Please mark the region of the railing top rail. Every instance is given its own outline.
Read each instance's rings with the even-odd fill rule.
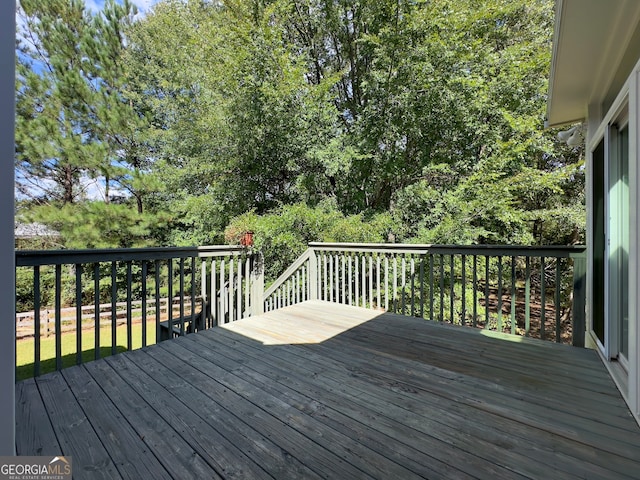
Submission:
[[[242,246],[216,245],[212,246],[166,247],[101,249],[73,250],[15,250],[16,266],[28,266],[107,262],[118,261],[158,260],[173,258],[208,257],[247,254],[253,253],[250,249]]]
[[[300,255],[296,261],[287,268],[273,283],[264,293],[264,298],[268,298],[274,292],[299,268],[309,259],[312,253],[312,249],[308,249]]]
[[[369,252],[376,253],[400,253],[423,254],[431,253],[448,254],[507,256],[540,257],[579,258],[586,254],[586,246],[582,245],[570,246],[552,245],[536,246],[502,245],[450,245],[416,244],[368,243],[333,243],[311,242],[308,247],[317,251]]]

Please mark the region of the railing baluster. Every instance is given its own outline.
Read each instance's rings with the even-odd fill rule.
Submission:
[[[75,293],[76,311],[76,364],[78,365],[82,363],[82,304],[83,306],[82,297],[82,276],[83,268],[81,263],[75,263],[75,276],[76,284],[75,282],[76,289]]]
[[[242,275],[242,259],[239,257],[237,260],[237,271],[236,292],[236,320],[242,319],[242,282],[243,284]]]
[[[410,270],[411,288],[411,298],[410,315],[415,317],[415,259],[412,254],[410,257]]]
[[[241,256],[236,259],[236,265],[234,289],[232,294],[233,300],[235,306],[234,311],[235,316],[231,321],[236,321],[241,318],[242,308],[242,291],[243,277],[242,266],[243,262]]]
[[[218,320],[219,316],[218,311],[218,298],[216,282],[218,274],[217,269],[217,263],[215,259],[211,259],[210,278],[210,294],[209,301],[211,313],[210,311],[211,318],[210,321],[212,327],[219,325]]]
[[[502,293],[503,283],[502,256],[498,256],[498,276],[497,305],[497,331],[501,332],[503,331],[502,318]]]
[[[234,296],[235,282],[235,265],[234,258],[232,255],[229,259],[229,275],[228,286],[229,284],[228,293],[228,322],[233,322],[235,314]]]
[[[221,325],[227,323],[227,288],[225,285],[226,281],[225,280],[226,276],[225,265],[226,261],[224,257],[220,261],[220,287],[219,302],[220,306],[219,311],[219,319],[218,324]]]
[[[478,281],[477,274],[477,255],[474,254],[473,257],[473,312],[472,325],[474,328],[477,327],[477,279]]]
[[[366,294],[367,296],[366,283],[366,254],[361,255],[361,279],[362,305],[363,309],[367,307],[367,301]]]
[[[93,271],[94,277],[94,332],[95,336],[94,355],[94,359],[96,360],[100,358],[100,330],[101,332],[100,318],[100,264],[95,262]]]
[[[168,313],[167,325],[168,337],[169,339],[173,337],[173,298],[174,294],[173,285],[173,259],[169,258],[167,262],[168,274],[167,273],[168,281],[168,292],[167,315]]]
[[[282,295],[282,306],[284,307],[289,306],[289,288],[290,280],[288,280],[283,286],[281,293]]]
[[[393,302],[392,300],[393,308],[393,313],[397,313],[397,287],[398,289],[397,280],[397,256],[394,252],[393,257]]]
[[[561,321],[560,312],[561,290],[561,259],[557,257],[556,261],[555,280],[555,298],[554,302],[555,316],[555,334],[556,342],[560,343],[561,339]]]
[[[435,299],[434,290],[434,255],[430,253],[429,256],[429,270],[430,268],[429,274],[430,290],[429,294],[430,300],[430,320],[435,320],[434,313],[434,297]]]
[[[517,300],[516,277],[516,257],[512,255],[511,260],[511,332],[514,336],[516,333],[516,310]]]
[[[374,307],[374,296],[373,273],[373,258],[371,252],[368,257],[369,262],[368,260],[369,273],[368,277],[369,285],[369,306],[372,310]]]
[[[402,266],[401,289],[401,314],[405,316],[405,307],[406,285],[406,255],[402,254],[402,262],[401,266]]]
[[[55,266],[55,302],[54,306],[55,312],[55,340],[56,362],[56,370],[61,370],[62,366],[62,347],[61,342],[62,338],[61,323],[61,265],[59,264]]]
[[[485,254],[485,323],[484,328],[486,329],[490,328],[490,312],[489,308],[490,286],[490,256]]]
[[[160,260],[155,260],[155,314],[156,336],[156,343],[158,343],[162,340],[161,335],[161,307],[160,284],[160,272],[161,264]]]
[[[540,257],[540,309],[540,337],[543,341],[545,338],[545,332],[546,310],[546,289],[545,266],[545,257]]]
[[[249,316],[250,301],[251,281],[251,259],[248,255],[245,261],[245,302],[244,300],[245,307],[244,314],[242,318],[245,318]]]
[[[530,297],[531,271],[530,258],[529,256],[526,257],[525,286],[525,336],[529,336],[530,330]]]
[[[323,276],[323,296],[322,300],[328,301],[327,300],[329,299],[328,292],[328,272],[327,257],[327,253],[323,253],[323,260],[322,264]]]
[[[462,309],[461,318],[461,323],[464,327],[466,324],[466,255],[462,253],[461,258],[461,305]]]
[[[420,265],[419,269],[420,273],[420,318],[424,318],[424,290],[425,292],[424,285],[424,256],[422,253],[420,256]]]
[[[115,261],[112,261],[111,264],[111,354],[113,355],[117,353],[117,266]]]
[[[41,319],[40,315],[41,305],[40,282],[40,266],[37,265],[33,267],[34,269],[33,285],[34,297],[34,376],[40,376],[41,341]]]
[[[455,293],[454,286],[455,282],[454,259],[453,253],[450,257],[450,322],[455,325],[455,320],[454,301]]]
[[[334,264],[335,286],[335,302],[338,303],[340,302],[340,263],[339,254],[337,251],[334,256]]]
[[[127,344],[127,350],[132,350],[132,285],[132,265],[131,261],[126,261],[126,280],[127,284],[126,293],[126,322]]]
[[[442,322],[445,320],[444,317],[444,255],[440,254],[439,257],[439,269],[440,277],[439,281],[440,297],[440,312],[439,321]]]
[[[196,296],[195,292],[196,286],[196,257],[191,257],[191,286],[190,290],[191,302],[191,315],[190,332],[194,332],[197,330],[195,322],[196,314]],[[203,310],[204,312],[204,305]]]
[[[350,305],[354,304],[353,293],[353,283],[352,268],[353,258],[352,254],[348,254],[348,276],[349,280],[348,287],[348,304]]]
[[[359,293],[360,289],[359,286],[360,279],[359,272],[359,256],[356,255],[354,258],[355,270],[354,280],[355,286],[355,307],[359,306],[359,298],[360,300]]]
[[[141,322],[142,328],[141,334],[142,336],[142,347],[146,347],[147,345],[147,283],[148,267],[147,260],[142,260],[141,286],[142,304],[141,302],[142,318]]]
[[[180,336],[185,336],[185,299],[184,292],[185,288],[184,273],[184,267],[185,265],[184,258],[180,258],[179,263],[179,284],[180,294],[179,303],[180,325]]]
[[[201,263],[201,269],[200,273],[201,277],[201,304],[202,302],[201,320],[200,321],[203,328],[207,328],[207,324],[208,320],[207,316],[210,309],[209,303],[209,299],[207,297],[207,282],[208,278],[207,273],[207,262],[206,258],[202,258]]]
[[[294,302],[294,280],[290,278],[287,282],[287,296],[286,294],[287,300],[287,305],[292,305]]]
[[[316,266],[316,270],[317,286],[316,284],[317,298],[319,300],[324,300],[323,293],[323,253],[318,251],[316,259],[317,264]]]
[[[344,305],[345,304],[347,303],[346,298],[346,275],[347,277],[346,270],[346,258],[344,253],[342,253],[340,257],[341,259],[341,272],[342,292],[341,301]]]
[[[376,259],[376,283],[377,287],[376,306],[379,310],[381,307],[381,259],[380,254],[377,254]]]
[[[301,295],[302,301],[306,301],[310,299],[308,298],[307,293],[307,282],[308,274],[307,269],[305,264],[301,268],[302,282],[301,289],[302,287]],[[343,258],[343,271],[344,269],[344,256]],[[343,274],[343,285],[345,280]],[[344,284],[343,286],[343,296],[344,294]]]
[[[384,258],[385,262],[385,283],[384,281],[385,287],[385,311],[389,311],[389,255],[385,254]]]
[[[334,256],[333,254],[329,254],[329,301],[332,302],[334,301]]]

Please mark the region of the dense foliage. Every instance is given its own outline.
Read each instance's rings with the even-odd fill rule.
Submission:
[[[16,153],[20,193],[26,198],[23,214],[59,229],[69,246],[218,243],[224,240],[224,230],[254,229],[257,244],[267,251],[296,253],[310,240],[565,244],[584,241],[584,176],[581,150],[555,141],[555,132],[543,130],[553,25],[552,0],[358,0],[230,0],[221,2],[164,0],[137,21],[130,5],[107,1],[102,12],[90,14],[79,0],[22,0],[23,21],[18,53],[19,73],[17,85],[18,119]],[[90,198],[81,192],[82,178],[97,178],[107,191],[103,199]]]

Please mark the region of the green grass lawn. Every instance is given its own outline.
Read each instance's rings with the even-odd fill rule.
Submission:
[[[34,337],[16,341],[16,349],[17,381],[34,376]],[[55,371],[55,336],[51,335],[50,337],[41,337],[40,374]],[[75,332],[62,333],[62,364],[64,368],[76,364],[76,336]],[[81,336],[82,344],[82,362],[87,362],[95,359],[95,329],[84,329]],[[112,337],[111,326],[100,328],[100,357],[112,355]],[[127,350],[127,330],[126,325],[121,325],[116,328],[116,352],[119,353]],[[132,350],[142,347],[142,323],[132,325]],[[147,332],[147,345],[154,344],[156,340],[155,322],[151,321],[146,324]]]

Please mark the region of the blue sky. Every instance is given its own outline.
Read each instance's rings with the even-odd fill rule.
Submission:
[[[150,7],[154,4],[158,2],[158,0],[130,0],[133,4],[137,6],[139,12],[143,14],[149,11]],[[97,11],[101,10],[104,4],[104,0],[85,0],[86,7],[92,11]]]

